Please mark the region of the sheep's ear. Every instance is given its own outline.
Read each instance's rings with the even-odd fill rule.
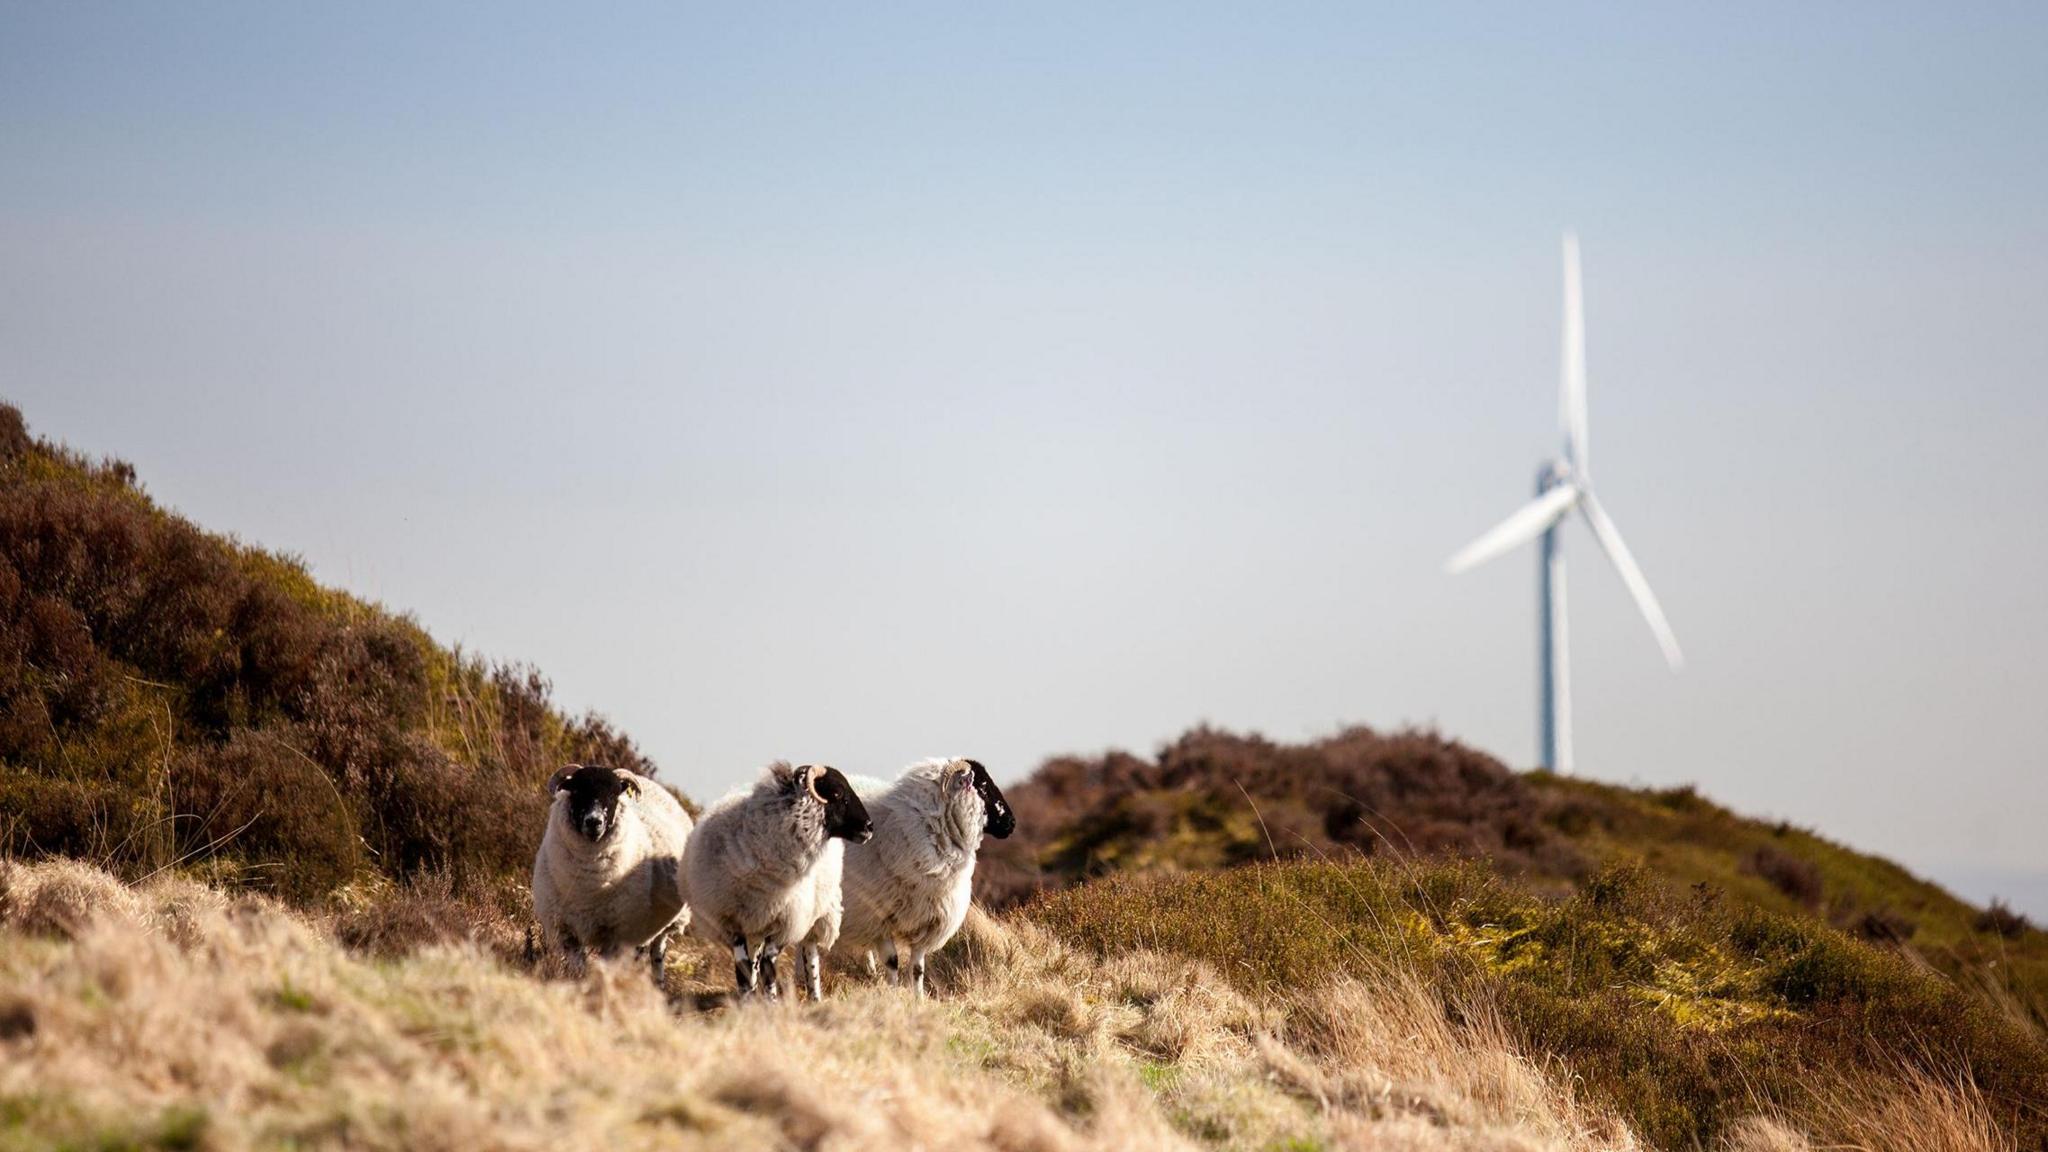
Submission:
[[[551,796],[557,793],[582,766],[578,764],[568,764],[557,770],[550,778],[547,785],[547,792]]]
[[[621,769],[617,774],[621,777],[623,790],[636,796],[640,795],[642,788],[642,778],[639,774]]]

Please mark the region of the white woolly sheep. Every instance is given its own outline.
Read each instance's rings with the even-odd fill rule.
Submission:
[[[840,839],[864,842],[873,832],[865,807],[843,775],[829,766],[776,764],[769,766],[752,790],[727,796],[702,815],[684,857],[685,887],[690,896],[693,931],[702,938],[732,947],[738,993],[747,997],[760,985],[770,997],[780,995],[774,963],[783,946],[798,946],[803,979],[813,999],[821,994],[817,955],[839,936]]]
[[[549,945],[563,953],[573,974],[583,973],[586,949],[608,956],[623,948],[646,948],[657,985],[663,983],[667,945],[690,920],[682,880],[682,863],[693,822],[674,793],[651,780],[619,769],[571,764],[557,771],[547,785],[553,799],[543,840],[535,858],[532,887],[535,916]]]
[[[931,759],[911,766],[892,784],[863,780],[856,785],[874,821],[873,842],[848,852],[844,877],[842,941],[866,951],[871,972],[876,948],[886,953],[889,983],[900,981],[900,960],[907,954],[916,995],[924,995],[926,957],[949,940],[959,928],[971,902],[973,869],[984,833],[1005,839],[1016,824],[1009,806],[982,763],[968,759]]]

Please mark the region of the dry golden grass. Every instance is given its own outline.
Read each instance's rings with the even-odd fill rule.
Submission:
[[[1723,1152],[1957,1152],[2017,1152],[2018,1144],[1998,1126],[1975,1086],[1966,1081],[1939,1079],[1907,1067],[1890,1081],[1844,1080],[1826,1087],[1818,1104],[1810,1106],[1805,1122],[1848,1137],[1828,1144],[1813,1143],[1801,1134],[1802,1124],[1789,1118],[1752,1117],[1739,1123],[1723,1145]]]
[[[1634,1147],[1621,1126],[1579,1112],[1558,1080],[1515,1056],[1496,1029],[1452,1026],[1416,988],[1343,983],[1290,1002],[1253,1002],[1197,963],[1141,953],[1099,963],[1058,945],[1039,930],[979,918],[934,974],[943,994],[922,1004],[841,972],[828,1002],[694,1010],[687,979],[665,1000],[634,964],[600,969],[583,984],[538,978],[475,946],[438,946],[392,960],[347,951],[319,925],[264,899],[230,897],[178,878],[134,889],[82,864],[0,865],[0,1147],[652,1148],[657,1147],[1256,1148],[1589,1149]]]
[[[600,965],[581,983],[535,975],[478,944],[436,945],[396,957],[345,949],[325,926],[263,898],[229,896],[177,877],[133,888],[83,864],[0,862],[0,1149],[97,1148],[632,1149],[636,1148],[1339,1149],[1522,1152],[1637,1148],[1627,1127],[1574,1099],[1566,1069],[1531,1064],[1482,1005],[1461,1005],[1454,1023],[1431,990],[1397,974],[1340,980],[1287,996],[1250,997],[1198,962],[1142,952],[1096,961],[1029,924],[976,917],[932,973],[939,995],[921,1004],[839,968],[826,1003],[693,1008],[717,983],[691,981],[689,969],[722,975],[723,960],[706,951],[687,956],[664,998],[636,964]],[[1924,1082],[1904,1101],[1840,1092],[1839,1105],[1869,1120],[1872,1148],[1982,1149],[2002,1147],[1954,1086]],[[1727,1152],[1806,1150],[1791,1126],[1756,1121]]]
[[[2001,1130],[1975,1086],[1967,1080],[1939,1078],[1913,1068],[1902,1068],[1896,1076],[1885,1081],[1847,1080],[1828,1086],[1812,1110],[1825,1129],[1846,1134],[1848,1146],[1880,1152],[2015,1152],[2018,1143]]]

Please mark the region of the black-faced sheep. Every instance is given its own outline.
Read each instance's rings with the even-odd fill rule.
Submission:
[[[875,833],[871,843],[848,851],[843,886],[842,942],[867,951],[871,970],[876,948],[886,955],[890,983],[899,982],[901,960],[907,955],[916,994],[924,994],[926,956],[950,939],[962,924],[971,901],[973,868],[984,833],[1003,839],[1015,830],[1014,814],[984,766],[975,760],[957,758],[927,760],[911,766],[892,784],[864,780],[856,784],[873,818]]]
[[[689,918],[682,880],[682,864],[693,822],[673,792],[651,780],[623,770],[571,764],[554,773],[547,786],[553,800],[544,837],[535,859],[532,885],[534,912],[549,945],[563,953],[572,973],[582,974],[587,949],[608,955],[625,948],[646,947],[657,985],[664,981],[666,949],[672,936],[686,927]]]
[[[817,952],[829,947],[838,934],[841,839],[866,842],[873,830],[864,805],[844,776],[832,767],[778,762],[769,767],[750,791],[729,795],[704,813],[691,837],[684,861],[685,885],[690,897],[693,931],[701,937],[732,948],[739,994],[751,995],[759,984],[771,997],[779,994],[774,960],[783,947],[796,945],[810,995],[818,996]]]

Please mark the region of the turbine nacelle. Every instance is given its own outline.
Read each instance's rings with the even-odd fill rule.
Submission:
[[[1545,463],[1538,471],[1536,490],[1539,495],[1572,482],[1574,474],[1570,464],[1562,459],[1554,459]]]

